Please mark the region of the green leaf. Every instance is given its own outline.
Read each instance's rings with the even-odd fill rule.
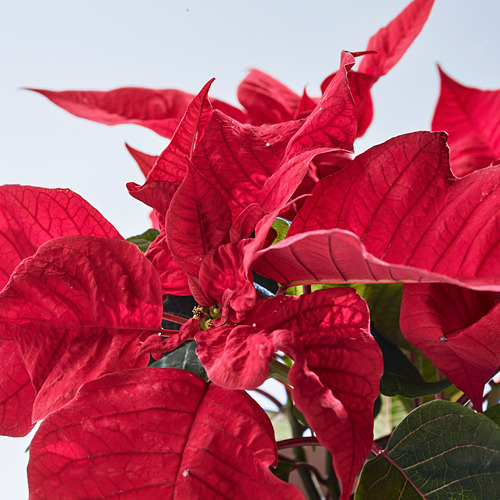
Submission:
[[[378,333],[387,340],[398,346],[412,351],[417,349],[402,336],[399,325],[400,312],[402,297],[402,283],[387,283],[385,284],[356,284],[351,286],[357,290],[360,295],[368,304],[370,311],[370,317],[376,328]]]
[[[173,351],[167,354],[160,359],[150,364],[149,367],[164,368],[175,368],[185,370],[194,373],[207,381],[208,381],[208,378],[204,368],[196,353],[197,344],[193,341],[185,343]]]
[[[272,224],[272,228],[276,231],[277,235],[272,244],[273,245],[283,240],[286,236],[291,224],[290,222],[286,220],[281,218],[277,218]]]
[[[403,353],[400,349],[380,336],[376,330],[372,328],[372,333],[382,352],[384,360],[384,373],[381,379],[380,387],[381,393],[387,396],[394,396],[399,395],[410,399],[422,397],[438,393],[444,390],[452,384],[446,379],[434,382],[427,382],[422,376],[418,370]]]
[[[270,469],[273,474],[282,480],[288,482],[289,480],[289,476],[291,472],[294,465],[293,462],[291,462],[279,461],[276,467],[277,468],[272,468]]]
[[[279,412],[266,411],[266,413],[269,417],[273,425],[275,436],[275,440],[279,441],[292,438],[293,434],[291,425],[285,413]]]
[[[160,232],[156,229],[150,229],[140,235],[130,237],[125,240],[134,244],[144,253],[148,248],[152,242],[153,242]]]
[[[374,422],[374,439],[378,439],[391,433],[394,428],[405,418],[408,412],[402,401],[398,398],[393,398],[382,396],[381,401],[380,410]]]
[[[496,404],[496,405],[489,407],[488,408],[484,413],[485,417],[486,416],[494,422],[500,427],[500,404]]]
[[[500,498],[500,430],[497,425],[485,416],[474,412],[457,404],[445,401],[432,401],[416,409],[407,416],[394,431],[385,450],[379,455],[365,464],[355,496],[356,500],[427,499],[437,500],[452,499],[479,499],[490,500]]]

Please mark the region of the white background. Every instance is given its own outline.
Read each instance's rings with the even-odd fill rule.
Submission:
[[[239,1],[233,0],[179,1],[159,0],[43,1],[7,2],[2,0],[0,16],[0,162],[0,182],[72,188],[94,205],[127,237],[148,228],[148,209],[128,195],[124,184],[129,181],[142,182],[142,174],[124,148],[124,142],[151,154],[158,154],[167,142],[152,132],[135,126],[108,127],[78,119],[62,111],[40,96],[19,89],[24,86],[54,89],[109,89],[120,86],[175,87],[196,93],[211,77],[217,77],[210,95],[236,103],[236,86],[249,68],[255,67],[271,73],[300,94],[305,85],[310,95],[319,95],[319,85],[325,76],[337,69],[341,49],[359,51],[364,49],[369,37],[406,6],[406,0],[301,1],[269,0]],[[494,0],[437,0],[425,29],[400,63],[374,87],[375,119],[368,133],[356,144],[358,152],[396,135],[429,128],[439,88],[436,65],[438,61],[449,75],[467,85],[485,88],[500,88],[499,36],[500,3]],[[30,439],[0,438],[0,498],[10,500],[25,499],[28,495],[25,467],[29,456],[24,451]]]

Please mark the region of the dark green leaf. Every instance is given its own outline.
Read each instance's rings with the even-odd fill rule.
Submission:
[[[356,289],[361,296],[368,304],[370,311],[370,317],[380,335],[392,343],[408,350],[415,350],[417,349],[402,336],[399,325],[400,312],[402,297],[402,283],[382,283],[380,284],[356,284],[351,286]]]
[[[484,414],[490,419],[494,422],[500,427],[500,404],[496,404],[496,405],[490,407],[486,410]]]
[[[208,382],[208,378],[204,369],[196,353],[197,344],[193,341],[185,343],[178,348],[162,357],[161,359],[150,364],[149,367],[164,368],[176,368],[192,372],[199,376]]]
[[[382,393],[387,396],[394,396],[399,395],[408,398],[416,398],[434,394],[445,390],[451,384],[447,379],[435,382],[426,382],[417,369],[409,360],[398,347],[383,338],[372,327],[372,333],[380,347],[384,358],[384,373],[381,379],[380,389]]]
[[[500,498],[500,429],[485,416],[474,412],[457,404],[445,401],[432,401],[416,409],[407,416],[394,431],[384,452],[364,465],[355,499],[381,500],[426,498],[434,500],[449,499],[479,499],[490,500]]]
[[[127,241],[132,243],[136,245],[143,253],[147,250],[149,246],[155,239],[158,236],[159,232],[157,229],[150,229],[140,235],[135,236],[127,238]]]
[[[193,308],[198,305],[192,296],[178,296],[168,294],[163,303],[163,312],[183,318],[190,319],[193,315]],[[179,330],[180,325],[164,319],[162,326],[163,328],[170,329]]]
[[[270,469],[273,474],[282,480],[288,482],[289,480],[289,476],[294,464],[291,462],[279,461],[276,467],[277,468],[272,468]]]

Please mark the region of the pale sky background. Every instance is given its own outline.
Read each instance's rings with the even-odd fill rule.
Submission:
[[[340,50],[360,51],[365,48],[368,38],[406,6],[407,0],[329,0],[256,0],[252,1],[222,0],[158,1],[103,0],[71,1],[54,0],[13,2],[0,2],[0,95],[2,115],[0,121],[0,182],[71,188],[83,196],[117,227],[125,237],[140,233],[148,228],[147,208],[129,196],[125,187],[127,181],[143,182],[142,174],[125,149],[124,142],[151,154],[158,154],[167,144],[166,140],[145,129],[129,125],[109,127],[79,119],[61,110],[39,95],[19,90],[25,86],[58,90],[75,89],[109,89],[121,86],[140,86],[160,88],[179,88],[196,93],[211,77],[217,77],[210,94],[236,104],[236,87],[249,68],[255,67],[268,72],[299,93],[306,85],[309,95],[319,95],[319,85],[325,76],[338,69]],[[437,61],[450,76],[467,85],[483,88],[500,88],[499,35],[500,3],[496,0],[436,0],[430,19],[419,37],[399,64],[374,86],[375,119],[366,136],[356,144],[358,152],[402,133],[429,128],[439,88]],[[1,499],[24,500],[28,495],[25,469],[28,457],[24,452],[30,439],[0,438],[0,473]]]

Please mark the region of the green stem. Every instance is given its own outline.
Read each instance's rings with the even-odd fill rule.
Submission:
[[[310,500],[322,500],[323,498],[318,482],[316,481],[312,472],[305,468],[298,468],[297,470]],[[300,438],[305,430],[306,429],[295,417],[293,413],[293,404],[291,395],[288,391],[288,400],[285,408],[285,412],[289,420],[294,438]],[[307,459],[304,448],[299,446],[293,448],[294,459],[299,462],[307,462]]]
[[[326,482],[326,486],[330,494],[331,499],[335,500],[339,499],[341,494],[339,485],[338,480],[333,467],[332,456],[330,452],[326,449],[325,462]]]
[[[289,386],[290,385],[288,379],[289,367],[275,359],[273,359],[270,364],[269,376],[283,382]]]

